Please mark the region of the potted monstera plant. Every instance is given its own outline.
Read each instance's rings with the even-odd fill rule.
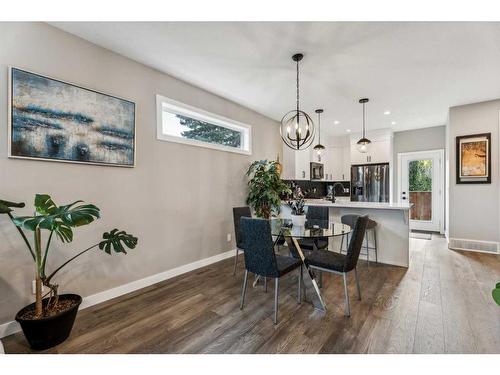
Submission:
[[[126,254],[126,248],[133,249],[137,246],[137,238],[130,234],[116,229],[104,233],[101,240],[73,256],[51,272],[47,272],[47,261],[54,236],[63,243],[72,243],[74,228],[89,224],[100,217],[100,209],[92,204],[86,204],[81,201],[76,201],[67,205],[58,206],[48,194],[37,194],[34,203],[35,212],[33,216],[15,216],[13,208],[22,208],[26,204],[0,200],[0,214],[6,214],[16,227],[35,266],[35,281],[36,285],[35,302],[25,307],[18,312],[15,319],[19,322],[26,338],[32,348],[38,350],[50,348],[64,341],[70,334],[80,304],[82,300],[81,296],[74,294],[58,294],[58,286],[53,280],[57,273],[65,266],[76,258],[93,249],[98,248],[108,254],[113,252]]]

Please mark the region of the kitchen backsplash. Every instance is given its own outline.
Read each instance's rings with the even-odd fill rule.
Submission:
[[[285,182],[291,184],[292,182],[299,186],[304,193],[306,198],[322,198],[327,196],[328,186],[332,186],[338,182],[311,181],[297,180],[286,180]],[[339,197],[343,196],[350,197],[350,182],[346,181],[339,181],[344,187],[349,192],[342,192],[339,186],[336,190],[336,194],[335,195]]]

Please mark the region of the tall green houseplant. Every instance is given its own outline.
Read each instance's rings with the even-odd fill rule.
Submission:
[[[54,234],[61,242],[66,243],[72,242],[74,228],[89,224],[100,217],[100,209],[92,204],[85,204],[80,200],[67,205],[58,206],[48,194],[37,194],[34,202],[35,214],[31,216],[14,216],[12,208],[22,208],[26,204],[0,200],[0,214],[6,214],[15,225],[23,240],[35,266],[36,294],[35,317],[39,318],[48,314],[56,308],[58,303],[58,285],[52,282],[53,277],[70,262],[81,255],[97,247],[108,254],[112,251],[126,254],[125,248],[135,249],[138,239],[132,235],[117,229],[104,233],[101,241],[80,252],[65,262],[50,273],[46,273],[46,265]],[[48,300],[46,304],[42,304],[42,285],[48,288]],[[42,239],[42,232],[48,233],[44,242]],[[31,242],[28,237],[32,238]]]
[[[249,187],[249,193],[247,199],[247,204],[253,208],[258,217],[269,219],[272,216],[279,214],[281,206],[281,196],[292,192],[287,184],[280,178],[279,168],[280,164],[276,161],[260,160],[252,163],[249,168],[246,174],[250,179],[248,183]]]

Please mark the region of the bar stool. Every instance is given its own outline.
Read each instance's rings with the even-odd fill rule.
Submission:
[[[365,243],[364,247],[367,253],[360,253],[363,255],[367,255],[368,266],[370,261],[369,257],[370,251],[371,250],[375,251],[375,262],[378,262],[377,245],[376,229],[377,223],[373,220],[369,219],[368,221],[364,239]],[[350,214],[348,215],[344,215],[340,218],[342,223],[348,225],[353,228],[355,223],[360,216],[355,214]],[[347,236],[346,245],[346,251],[349,244],[349,232],[348,234],[343,235],[341,240],[340,253],[342,253],[344,249],[343,250],[344,237]],[[372,235],[374,246],[369,246],[369,234],[372,233]]]

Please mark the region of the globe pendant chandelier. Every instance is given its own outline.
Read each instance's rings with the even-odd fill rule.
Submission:
[[[292,60],[296,62],[296,109],[287,112],[283,117],[281,121],[280,134],[283,141],[287,146],[295,150],[303,150],[308,148],[312,143],[314,139],[314,124],[310,116],[305,112],[300,110],[299,101],[299,63],[302,59],[303,55],[299,53],[292,56]]]

